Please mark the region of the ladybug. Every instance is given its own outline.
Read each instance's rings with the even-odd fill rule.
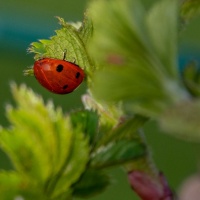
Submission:
[[[84,78],[84,72],[79,66],[74,63],[65,60],[61,60],[52,58],[44,58],[39,60],[35,61],[33,69],[34,73],[35,76],[39,83],[48,90],[54,93],[59,94],[65,94],[73,92],[82,82]],[[65,54],[64,57],[65,59]]]

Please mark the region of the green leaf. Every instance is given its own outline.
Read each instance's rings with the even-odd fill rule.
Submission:
[[[80,27],[79,25],[77,29],[77,24],[73,24],[67,23],[61,18],[57,17],[62,27],[61,29],[55,31],[56,35],[52,36],[49,40],[39,40],[39,42],[33,42],[29,48],[29,52],[35,53],[35,59],[38,59],[46,57],[54,58],[62,60],[65,52],[66,52],[66,60],[70,62],[74,62],[77,64],[87,72],[85,73],[91,74],[92,71],[94,66],[93,65],[91,60],[90,59],[86,49],[86,44],[90,38],[93,30],[91,21],[86,17],[84,22]]]
[[[91,165],[98,168],[99,167],[101,168],[114,165],[124,164],[131,161],[132,162],[136,159],[147,156],[146,155],[146,145],[143,140],[143,139],[138,131],[148,119],[144,117],[136,115],[133,119],[130,119],[123,122],[125,123],[120,124],[111,131],[106,134],[101,138],[97,144],[99,148],[97,148],[95,152],[93,152],[92,156]]]
[[[200,111],[200,102],[197,98],[197,100],[183,102],[176,105],[166,110],[160,118],[160,125],[163,130],[169,134],[187,141],[200,142],[200,131],[199,127]]]
[[[70,114],[70,118],[74,127],[74,128],[79,127],[85,135],[85,136],[89,138],[91,146],[92,146],[96,143],[98,135],[97,136],[98,132],[99,117],[96,112],[87,110],[83,111],[81,111],[72,113]]]
[[[149,32],[149,36],[152,44],[154,48],[152,50],[159,59],[159,60],[163,66],[162,67],[170,77],[175,78],[179,77],[178,76],[177,65],[176,61],[177,55],[177,41],[178,15],[177,17],[178,11],[178,2],[175,0],[162,0],[155,4],[150,10],[146,17],[147,21],[147,27]]]
[[[178,16],[177,5],[174,0],[166,0],[158,1],[147,13],[140,1],[134,0],[135,1],[125,0],[126,1],[114,0],[107,1],[103,0],[98,0],[91,3],[90,11],[94,26],[95,31],[94,36],[90,44],[90,52],[95,61],[99,62],[98,66],[99,70],[95,75],[91,89],[92,93],[96,98],[109,102],[123,102],[126,111],[130,113],[138,113],[144,115],[155,117],[170,105],[187,98],[187,94],[180,84],[176,63],[177,38],[177,20]],[[104,20],[101,19],[104,15]]]
[[[121,118],[123,115],[122,109],[120,104],[107,104],[103,102],[99,102],[95,99],[92,96],[92,95],[87,94],[82,97],[82,99],[85,109],[93,110],[98,113],[99,117],[99,120],[100,128],[102,127],[106,128],[107,131],[109,131],[121,121]]]
[[[16,173],[12,172],[5,172],[1,171],[0,174],[0,192],[1,198],[5,200],[9,200],[14,199],[15,196],[17,196],[17,193],[21,183],[22,183],[21,177]]]
[[[138,130],[147,122],[148,118],[139,115],[135,115],[134,117],[130,119],[126,119],[123,123],[119,124],[119,125],[111,130],[101,138],[101,139],[98,143],[99,146],[103,145],[107,145],[111,142],[119,141],[125,139],[137,141],[141,142],[140,137],[138,133]]]
[[[51,42],[48,40],[43,39],[39,40],[39,42],[35,42],[31,43],[31,47],[28,49],[30,53],[31,52],[39,55],[36,55],[36,58],[38,59],[42,57],[45,53],[46,51],[45,46],[50,44]]]
[[[51,102],[45,107],[44,103],[41,97],[36,96],[31,90],[28,90],[24,85],[19,88],[12,84],[12,89],[14,97],[19,107],[16,109],[9,106],[7,110],[7,114],[10,122],[14,125],[13,129],[3,130],[3,134],[1,134],[2,142],[2,146],[10,153],[11,158],[14,162],[16,168],[21,171],[22,170],[23,172],[27,171],[28,175],[38,179],[42,177],[42,181],[46,180],[52,171],[55,173],[59,171],[65,160],[69,155],[71,147],[72,137],[72,132],[69,119],[63,117],[61,109],[54,110],[53,104]],[[35,175],[39,172],[38,176]],[[13,138],[17,138],[14,141]]]
[[[70,187],[81,175],[84,171],[89,158],[89,153],[88,140],[84,136],[82,130],[73,127],[69,116],[64,116],[60,108],[55,109],[52,102],[45,105],[42,98],[33,93],[34,92],[23,85],[18,87],[12,83],[12,92],[17,105],[17,107],[7,106],[7,115],[12,127],[6,129],[1,127],[0,132],[0,145],[10,158],[20,178],[27,180],[29,188],[33,188],[33,196],[41,195],[47,197],[50,199],[59,196],[61,200],[69,197],[71,191]]]
[[[186,22],[199,15],[200,13],[200,1],[198,0],[184,0],[180,8],[180,13],[182,20]]]
[[[122,140],[108,144],[108,145],[97,150],[96,155],[94,152],[93,157],[91,162],[91,166],[95,168],[104,168],[110,166],[118,165],[120,164],[124,164],[139,158],[145,155],[146,155],[146,149],[144,145],[139,143],[135,141],[130,141],[123,139],[125,140]]]
[[[38,199],[39,200],[44,200],[46,199],[44,195],[40,192],[42,191],[37,191],[38,188],[36,187],[35,186],[33,182],[30,185],[30,182],[24,177],[20,174],[13,171],[5,172],[7,171],[1,171],[0,174],[0,194],[2,199],[7,200],[11,200],[19,198],[19,199],[22,198],[30,200]]]
[[[85,13],[84,21],[83,22],[80,28],[78,29],[80,37],[83,41],[85,45],[87,45],[91,38],[93,34],[93,24],[91,19],[89,18],[88,13]]]
[[[103,171],[95,170],[90,169],[85,172],[81,178],[74,186],[74,190],[73,195],[79,197],[84,198],[92,196],[101,192],[108,186],[110,182],[109,178]]]
[[[85,170],[88,161],[89,153],[88,141],[84,137],[83,133],[79,130],[78,129],[76,133],[74,130],[74,142],[72,150],[71,148],[70,156],[64,165],[59,174],[58,174],[51,180],[50,181],[47,189],[51,195],[54,198],[67,191],[71,185],[77,181],[77,180]]]
[[[92,17],[95,30],[93,40],[92,38],[91,44],[90,51],[97,61],[107,61],[110,56],[114,55],[122,57],[122,61],[125,56],[132,55],[132,46],[128,44],[130,44],[130,37],[132,37],[134,48],[138,50],[134,52],[139,56],[144,50],[146,53],[145,46],[147,41],[145,38],[144,31],[142,26],[143,22],[142,23],[144,12],[143,8],[138,1],[111,1],[99,0],[91,3],[90,10],[91,17]],[[100,68],[105,68],[105,65],[99,65]],[[103,21],[102,18],[102,14],[105,16]],[[132,26],[131,28],[130,23]]]

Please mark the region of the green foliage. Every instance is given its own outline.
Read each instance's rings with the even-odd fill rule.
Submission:
[[[23,181],[22,177],[18,176],[20,175],[14,172],[9,172],[1,171],[0,176],[0,190],[1,198],[4,199],[9,200],[13,199],[13,198],[18,192],[19,189],[20,191],[20,183],[21,185],[21,189],[26,186],[26,181]]]
[[[111,141],[119,141],[124,139],[124,138],[130,141],[131,140],[137,141],[138,142],[142,142],[140,137],[138,133],[138,130],[147,122],[148,118],[142,116],[136,115],[134,117],[130,119],[126,119],[123,123],[119,124],[116,128],[113,129],[104,136],[100,142],[100,143],[104,144],[108,144]]]
[[[125,140],[122,140],[115,142],[109,144],[102,149],[100,149],[93,155],[94,157],[92,160],[91,165],[95,168],[104,168],[110,166],[122,164],[125,164],[126,162],[130,162],[130,160],[133,160],[143,156],[146,154],[145,150],[145,146],[135,141],[130,141],[123,139]]]
[[[7,115],[12,126],[7,129],[1,129],[0,134],[1,143],[0,144],[3,149],[9,156],[19,177],[19,179],[24,181],[24,190],[28,188],[36,188],[35,194],[39,193],[48,199],[55,198],[65,192],[69,194],[71,193],[70,186],[75,183],[85,169],[87,163],[89,158],[89,153],[88,140],[78,128],[72,128],[70,121],[69,116],[64,116],[60,108],[55,109],[52,103],[50,102],[45,106],[41,97],[37,96],[30,90],[24,86],[18,87],[12,84],[12,91],[18,108],[14,108],[11,106],[7,106]],[[20,192],[20,187],[23,182],[18,183],[17,192]]]
[[[179,124],[185,124],[187,116],[193,115],[187,110],[184,113],[184,105],[189,104],[191,110],[195,111],[198,120],[198,112],[194,109],[197,105],[196,100],[191,100],[191,94],[197,98],[199,95],[199,69],[195,66],[186,67],[184,71],[181,79],[176,62],[178,45],[177,41],[179,28],[178,20],[180,16],[178,2],[173,0],[162,0],[152,4],[150,8],[145,9],[141,2],[137,0],[114,1],[98,0],[91,3],[90,10],[91,19],[93,19],[95,32],[90,45],[90,52],[94,59],[98,64],[98,70],[93,78],[94,83],[91,91],[94,97],[107,103],[121,103],[121,109],[124,114],[134,115],[136,113],[145,116],[157,119],[163,129],[179,137],[193,137],[194,141],[199,132],[194,129],[197,120],[188,121],[186,129]],[[185,12],[185,17],[192,16],[192,11],[196,10],[193,15],[197,14],[197,1],[185,1],[181,6],[181,13]],[[101,19],[103,14],[104,20]]]
[[[85,172],[78,183],[79,184],[74,185],[74,196],[81,197],[89,197],[97,193],[99,193],[101,192],[107,187],[110,182],[110,177],[109,177],[102,171],[91,169],[90,170],[86,170]]]
[[[72,122],[72,125],[75,127],[80,127],[83,133],[87,135],[90,140],[90,142],[91,146],[95,145],[95,142],[96,144],[98,137],[97,139],[98,133],[97,134],[98,126],[99,117],[96,112],[91,112],[93,111],[84,110],[86,111],[82,111],[71,113],[70,117]],[[81,124],[79,123],[76,122],[81,122]]]
[[[90,45],[91,54],[99,63],[99,71],[94,78],[94,84],[92,91],[95,97],[111,102],[123,101],[125,108],[133,113],[137,112],[141,114],[152,116],[156,116],[170,105],[186,98],[186,93],[180,85],[180,80],[178,80],[178,73],[176,64],[177,44],[177,20],[178,16],[177,1],[165,0],[157,2],[147,13],[144,9],[140,2],[136,0],[132,1],[128,0],[124,1],[108,1],[100,0],[94,2],[91,6],[91,16],[94,22],[94,27],[96,31]],[[103,14],[105,20],[101,19]]]
[[[178,70],[176,62],[177,56],[178,20],[180,16],[178,2],[173,0],[163,0],[157,1],[148,8],[143,5],[142,1],[136,0],[97,0],[91,2],[83,23],[68,23],[58,17],[61,28],[48,40],[41,40],[31,44],[29,51],[35,54],[35,59],[47,57],[62,59],[65,52],[67,56],[66,60],[76,63],[85,70],[88,86],[88,94],[83,97],[85,110],[77,111],[64,115],[61,108],[55,109],[52,101],[45,105],[42,99],[24,86],[12,85],[12,91],[17,107],[7,106],[7,116],[11,124],[9,128],[0,128],[0,147],[9,155],[15,169],[11,172],[0,172],[0,196],[7,200],[13,199],[18,196],[28,199],[58,200],[71,199],[75,196],[82,197],[89,197],[104,190],[111,181],[105,170],[109,167],[117,165],[124,165],[127,171],[139,170],[147,172],[155,177],[157,172],[152,163],[148,147],[140,129],[149,118],[155,118],[164,130],[175,133],[177,137],[186,138],[190,135],[190,140],[200,140],[198,120],[200,116],[199,109],[200,105],[198,99],[193,100],[190,95],[191,94],[198,98],[199,92],[198,86],[199,80],[198,71],[194,66],[185,69],[183,76],[184,88]],[[181,8],[181,18],[189,19],[198,13],[198,9],[192,11],[196,1],[184,1]],[[24,72],[28,74],[33,73],[33,69],[29,69]]]
[[[82,99],[84,104],[85,108],[91,110],[95,110],[99,115],[100,119],[100,124],[105,128],[108,130],[113,129],[111,128],[115,126],[121,121],[121,117],[122,119],[124,114],[123,112],[120,104],[107,104],[102,102],[98,102],[97,100],[92,97],[92,95],[87,94],[85,95],[84,95]]]
[[[26,199],[42,199],[53,200],[70,199],[74,196],[90,196],[100,192],[107,187],[110,181],[109,177],[104,171],[107,167],[127,163],[146,155],[146,148],[143,142],[137,138],[137,130],[146,120],[145,118],[138,116],[130,122],[113,128],[108,120],[108,126],[106,126],[106,121],[101,121],[97,111],[91,111],[87,110],[73,112],[67,115],[63,114],[61,108],[55,109],[52,101],[45,105],[42,98],[23,85],[19,87],[12,83],[12,93],[16,102],[16,107],[7,106],[7,116],[11,124],[9,128],[0,128],[0,146],[9,157],[15,169],[10,172],[0,172],[0,194],[5,200],[9,200],[19,196]],[[111,131],[108,135],[102,133],[103,130]],[[5,178],[9,176],[9,181]]]

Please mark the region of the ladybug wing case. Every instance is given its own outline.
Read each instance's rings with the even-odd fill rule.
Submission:
[[[84,78],[84,71],[77,65],[73,63],[67,61],[61,60],[44,58],[35,62],[34,67],[34,75],[41,85],[50,91],[54,93],[61,94],[66,94],[71,92],[79,86],[82,82]]]

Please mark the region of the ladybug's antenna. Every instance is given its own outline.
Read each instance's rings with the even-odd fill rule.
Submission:
[[[66,58],[67,51],[66,49],[63,53],[63,60],[67,59]]]

